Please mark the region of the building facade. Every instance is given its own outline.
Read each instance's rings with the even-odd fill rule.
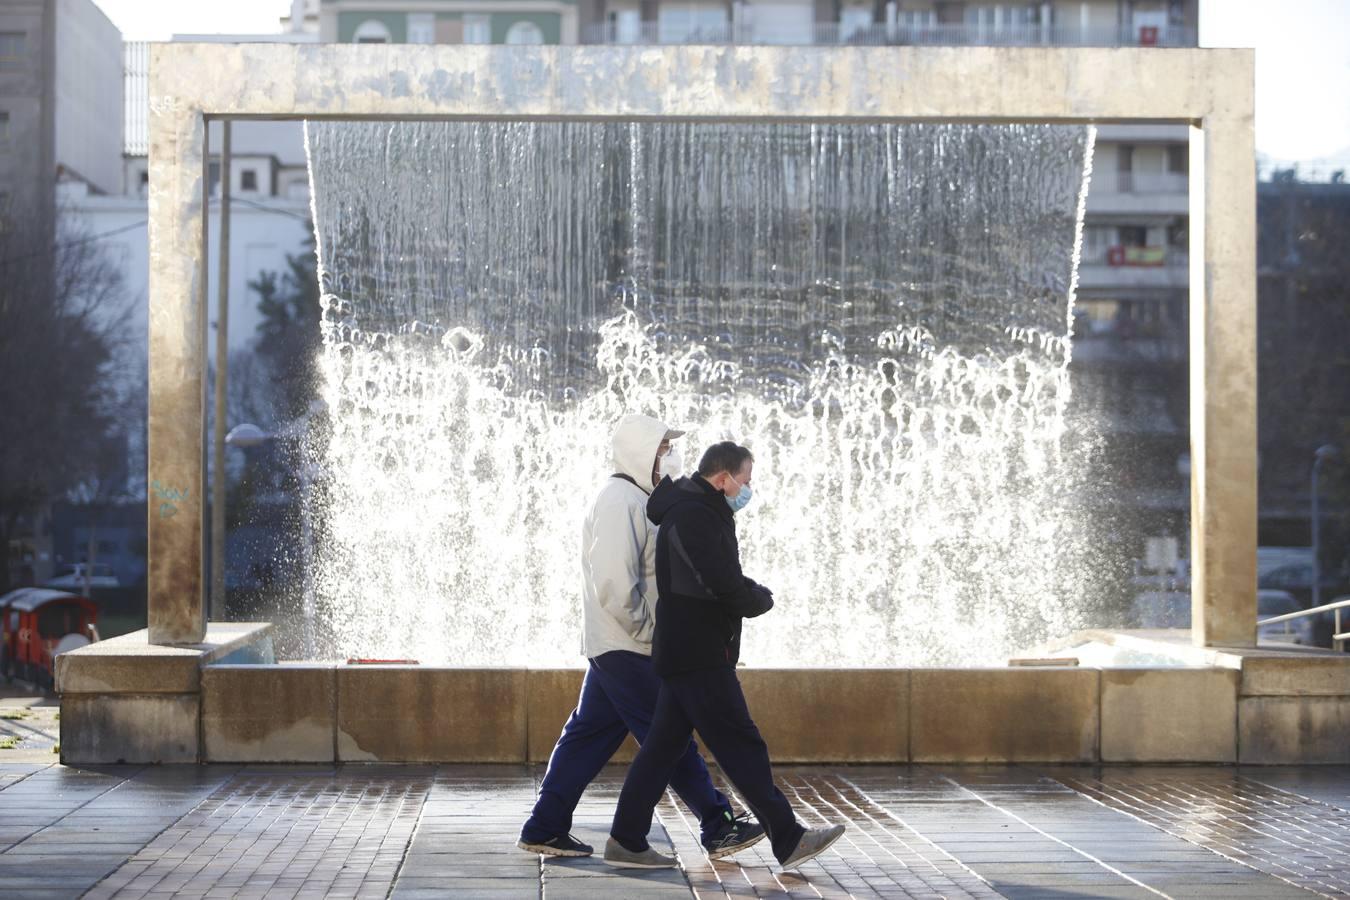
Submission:
[[[574,44],[579,42],[581,9],[576,0],[431,0],[425,3],[414,0],[320,0],[318,19],[320,39],[326,42],[358,43],[483,44]]]
[[[5,252],[42,260],[53,258],[37,250],[71,238],[59,216],[63,189],[77,187],[87,194],[110,195],[120,191],[123,132],[121,34],[91,0],[9,0],[0,7],[0,237],[5,237]],[[6,547],[0,547],[9,584],[31,584],[54,575],[57,561],[52,542],[51,505],[32,515],[21,516]]]
[[[91,0],[12,0],[0,7],[0,215],[43,216],[51,225],[55,181],[79,181],[97,193],[115,193],[121,188],[122,86],[121,34]]]
[[[323,41],[414,43],[606,43],[630,44],[695,43],[932,45],[1195,46],[1199,0],[1049,0],[1045,2],[988,3],[957,0],[318,0],[319,32]]]

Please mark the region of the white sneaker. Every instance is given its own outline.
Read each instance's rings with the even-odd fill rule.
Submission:
[[[781,864],[781,868],[785,871],[797,868],[824,852],[844,834],[845,826],[843,824],[807,830],[788,859]]]
[[[613,867],[624,868],[653,869],[674,868],[679,864],[675,857],[665,855],[650,847],[642,852],[629,851],[611,837],[607,841],[603,858],[605,863]]]

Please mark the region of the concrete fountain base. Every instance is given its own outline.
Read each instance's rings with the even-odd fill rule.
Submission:
[[[61,759],[69,763],[196,762],[202,760],[200,734],[202,672],[214,662],[267,662],[273,659],[270,623],[211,623],[201,644],[167,646],[151,644],[145,630],[102,641],[57,656],[54,681],[61,698]]]
[[[1189,668],[1018,667],[990,669],[742,669],[739,673],[752,710],[776,761],[787,763],[974,763],[997,762],[1146,763],[1173,762],[1275,764],[1350,762],[1350,656],[1306,649],[1229,651],[1195,650],[1186,632],[1095,632],[1074,636],[1065,647],[1084,640],[1168,654]],[[73,651],[58,659],[57,684],[62,697],[61,758],[67,764],[186,762],[544,762],[578,694],[582,670],[355,666],[326,662],[268,664],[270,625],[212,624],[206,643],[189,647],[153,647],[142,632]],[[631,741],[617,759],[631,758]]]

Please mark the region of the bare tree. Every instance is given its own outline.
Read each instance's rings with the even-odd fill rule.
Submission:
[[[247,286],[259,296],[257,307],[262,316],[255,340],[256,352],[269,371],[274,388],[273,404],[279,416],[289,421],[305,414],[317,394],[317,362],[322,343],[320,324],[321,312],[315,254],[311,235],[308,249],[300,254],[287,254],[287,268],[282,272],[263,271]]]
[[[46,211],[18,209],[0,224],[0,548],[6,552],[6,564],[0,567],[0,594],[12,587],[9,554],[12,539],[37,525],[39,516],[54,501],[63,497],[94,499],[108,495],[125,472],[127,453],[114,425],[113,411],[119,386],[110,367],[124,341],[125,301],[119,272],[86,229],[63,218],[56,229],[44,227]]]

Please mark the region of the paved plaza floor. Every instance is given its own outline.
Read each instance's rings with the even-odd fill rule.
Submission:
[[[652,843],[680,856],[680,870],[635,873],[608,869],[597,859],[546,861],[514,848],[517,832],[532,803],[542,770],[523,766],[345,766],[67,767],[30,756],[27,762],[0,760],[0,897],[41,899],[70,897],[543,898],[562,900],[711,897],[1006,898],[1171,897],[1275,898],[1350,896],[1350,768],[1111,767],[781,767],[776,774],[804,823],[847,821],[850,829],[833,849],[795,874],[778,873],[766,842],[727,860],[709,863],[697,844],[697,823],[669,797],[660,808]],[[612,767],[587,793],[573,833],[601,848],[624,769]]]

